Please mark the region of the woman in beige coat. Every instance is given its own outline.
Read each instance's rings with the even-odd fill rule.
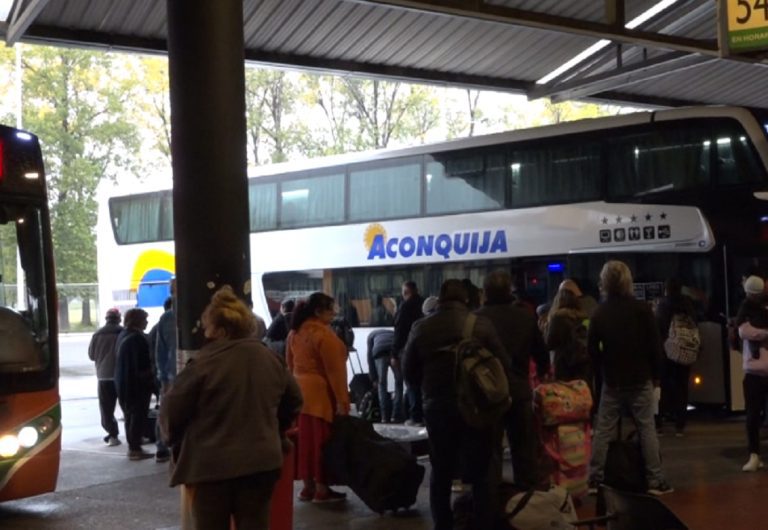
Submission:
[[[282,466],[282,434],[298,415],[302,401],[296,381],[278,357],[258,340],[252,337],[256,323],[250,310],[227,286],[215,293],[202,316],[205,337],[210,341],[178,376],[163,400],[159,419],[163,435],[173,452],[171,486],[183,484],[182,496],[184,505],[182,516],[183,529],[228,530],[231,522],[239,529],[267,530],[270,498]]]

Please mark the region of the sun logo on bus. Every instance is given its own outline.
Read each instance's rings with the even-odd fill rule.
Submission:
[[[368,226],[365,230],[364,237],[364,243],[366,250],[370,250],[377,236],[382,236],[385,241],[387,237],[386,231],[382,225],[378,223],[373,223]]]

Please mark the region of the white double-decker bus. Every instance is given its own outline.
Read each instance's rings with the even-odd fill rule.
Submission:
[[[484,136],[410,148],[356,154],[262,167],[249,181],[252,275],[254,310],[269,321],[282,300],[320,290],[334,296],[356,329],[356,347],[364,352],[365,329],[389,324],[404,280],[414,280],[424,295],[436,294],[445,278],[467,278],[479,286],[488,272],[503,267],[516,277],[518,291],[537,303],[550,299],[562,279],[571,276],[597,297],[597,274],[606,259],[623,259],[633,268],[637,295],[650,301],[662,294],[663,281],[672,276],[680,277],[708,323],[708,342],[695,371],[691,400],[739,408],[741,402],[738,366],[727,346],[725,324],[740,300],[740,274],[750,266],[768,265],[768,204],[762,200],[768,189],[766,115],[741,107],[703,107],[638,113]],[[171,190],[163,190],[130,195],[115,194],[101,204],[98,237],[101,304],[123,307],[138,305],[159,313],[174,268]]]

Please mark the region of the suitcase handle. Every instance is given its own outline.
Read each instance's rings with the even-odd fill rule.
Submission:
[[[354,370],[354,364],[352,358],[353,351],[356,356],[360,374],[364,373],[363,370],[358,349],[353,348],[349,350],[348,359],[353,375],[357,375],[359,373]]]

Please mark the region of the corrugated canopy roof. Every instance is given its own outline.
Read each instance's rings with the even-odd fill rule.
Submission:
[[[660,105],[731,104],[768,108],[768,72],[764,58],[721,59],[717,43],[717,2],[712,0],[663,0],[664,9],[639,25],[626,25],[658,4],[661,0],[285,0],[244,0],[245,59],[257,63],[494,89],[559,100],[591,98]],[[148,52],[166,52],[166,2],[157,0],[17,0],[7,22],[0,24],[0,34],[10,44],[20,41],[53,44],[71,44]],[[536,83],[604,39],[610,41],[601,49],[572,65],[546,84]],[[206,37],[205,28],[200,28],[201,39]]]

